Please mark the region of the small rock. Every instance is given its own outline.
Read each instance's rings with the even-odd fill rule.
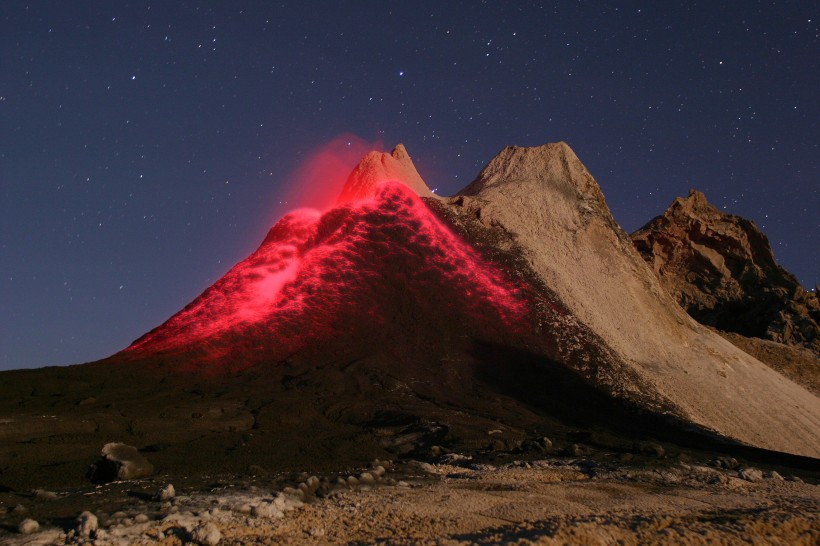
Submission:
[[[784,481],[784,478],[778,472],[773,470],[774,471],[767,472],[766,475],[767,478],[772,480],[779,481]]]
[[[108,443],[102,448],[100,460],[91,467],[88,474],[90,479],[97,483],[104,483],[117,480],[130,480],[150,476],[154,470],[153,466],[135,447],[120,443]]]
[[[18,504],[12,508],[9,513],[16,516],[22,515],[27,513],[27,508],[21,504]]]
[[[255,517],[275,519],[282,518],[284,515],[283,511],[274,505],[270,503],[264,503],[253,507],[252,513]]]
[[[422,462],[418,464],[418,466],[421,470],[427,473],[433,474],[437,474],[437,470],[434,466],[429,463],[423,462]]]
[[[409,488],[410,486],[408,482],[404,481],[398,481],[396,484],[397,487],[402,488]]]
[[[740,478],[750,482],[757,482],[763,480],[763,472],[758,469],[750,467],[747,467],[740,469],[738,473]]]
[[[735,458],[731,457],[718,457],[715,462],[717,467],[726,469],[730,470],[734,470],[739,468],[739,462]]]
[[[349,476],[347,479],[347,484],[350,486],[355,486],[359,484],[359,479],[354,476]]]
[[[20,534],[28,535],[34,533],[38,531],[40,527],[38,522],[29,518],[25,518],[18,526],[18,530]]]
[[[653,456],[661,458],[665,456],[665,449],[661,444],[653,442],[644,441],[639,443],[636,447],[639,452],[644,454]]]
[[[365,472],[359,475],[359,482],[363,484],[370,485],[374,484],[376,480],[372,474],[368,472]]]
[[[175,498],[176,495],[174,486],[172,484],[168,484],[161,488],[155,496],[156,500],[162,502],[169,501]]]
[[[111,516],[114,519],[122,519],[126,517],[128,517],[127,516],[126,512],[122,511],[121,511],[114,512]]]
[[[243,504],[234,508],[234,511],[238,513],[246,514],[250,514],[252,511],[252,507],[248,504]]]
[[[386,471],[385,467],[380,465],[376,465],[373,470],[372,472],[375,476],[382,477],[386,472]]]
[[[135,524],[136,523],[145,523],[149,521],[149,517],[145,514],[141,513],[134,517]]]
[[[90,538],[97,533],[96,532],[99,526],[97,517],[89,511],[83,511],[77,518],[75,527],[77,535],[83,538]]]
[[[193,541],[203,546],[216,546],[220,541],[222,537],[220,532],[216,525],[211,522],[207,522],[199,525],[191,533],[191,537]]]
[[[57,493],[49,491],[42,489],[35,489],[33,492],[34,496],[37,500],[46,501],[56,500],[58,497]]]

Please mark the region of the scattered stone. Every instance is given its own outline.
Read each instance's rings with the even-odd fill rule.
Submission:
[[[196,527],[191,533],[191,537],[193,541],[203,546],[216,546],[220,541],[222,537],[221,533],[214,523],[210,522],[206,522]]]
[[[782,475],[781,475],[776,471],[773,470],[768,472],[765,475],[766,478],[777,481],[784,481],[784,479]]]
[[[101,459],[90,467],[88,475],[91,480],[96,483],[104,483],[119,480],[130,480],[150,476],[154,470],[153,466],[135,447],[120,443],[108,443],[102,448]]]
[[[359,484],[359,479],[354,476],[349,476],[347,479],[347,485],[351,486],[351,487],[355,486]]]
[[[718,457],[715,462],[715,466],[726,469],[730,470],[734,470],[738,469],[740,465],[736,458],[730,457]]]
[[[89,511],[84,511],[77,517],[75,531],[76,529],[77,536],[84,538],[91,538],[96,535],[99,526],[98,519],[94,514]]]
[[[155,496],[156,500],[162,502],[169,501],[175,498],[176,494],[174,486],[172,484],[168,484],[161,488]]]
[[[35,489],[33,492],[34,496],[37,500],[44,501],[48,501],[55,500],[59,497],[57,493],[49,491],[42,489]]]
[[[379,477],[383,477],[386,472],[385,466],[378,465],[376,466],[375,466],[372,472],[375,476]]]
[[[372,474],[368,472],[365,472],[359,475],[359,481],[361,484],[370,485],[375,484],[376,480]]]
[[[468,462],[472,460],[472,457],[456,453],[450,453],[443,456],[440,461],[442,464],[446,464],[456,466],[463,465]]]
[[[134,522],[137,523],[144,523],[148,522],[150,518],[145,514],[142,513],[137,515],[134,518]]]
[[[661,458],[665,456],[665,449],[661,444],[653,442],[644,441],[637,443],[635,451],[640,453]]]
[[[264,503],[253,507],[252,514],[256,517],[262,518],[275,519],[282,518],[284,515],[283,511],[272,503]]]
[[[252,507],[248,504],[242,504],[234,508],[234,511],[238,513],[246,514],[250,514],[252,511]]]
[[[747,467],[740,469],[738,473],[740,478],[750,482],[757,482],[763,480],[763,472],[758,469],[750,467]]]
[[[419,469],[427,473],[433,474],[437,474],[438,473],[436,467],[432,465],[429,463],[423,462],[419,462],[418,465]]]
[[[20,534],[28,535],[34,533],[38,531],[40,527],[38,522],[29,518],[25,518],[18,526],[18,530]]]
[[[17,505],[10,509],[10,514],[17,516],[19,516],[27,513],[28,511],[26,507],[21,504],[17,504]]]

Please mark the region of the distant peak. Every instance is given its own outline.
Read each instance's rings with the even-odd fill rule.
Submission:
[[[533,147],[510,146],[505,148],[485,166],[476,180],[459,192],[459,195],[479,195],[493,188],[507,188],[503,192],[515,187],[517,191],[540,193],[552,187],[561,195],[567,197],[572,196],[584,210],[597,210],[611,217],[599,186],[572,149],[566,142],[561,141]]]
[[[419,174],[411,158],[403,144],[398,144],[390,153],[374,151],[368,152],[350,174],[337,201],[340,204],[368,197],[374,195],[380,185],[387,181],[399,181],[421,197],[434,197],[434,195]]]
[[[716,207],[711,204],[704,193],[695,189],[690,189],[688,193],[687,197],[677,197],[664,215],[674,214],[677,211],[682,212],[688,215],[708,213],[711,214],[721,214]]]

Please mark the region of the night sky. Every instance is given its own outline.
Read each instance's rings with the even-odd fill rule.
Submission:
[[[403,141],[427,184],[447,196],[462,188],[503,147],[567,140],[600,184],[617,221],[628,231],[635,230],[693,187],[702,190],[717,207],[754,220],[770,238],[778,261],[810,288],[818,281],[820,66],[818,2],[753,2],[729,2],[589,2],[363,2],[261,2],[3,2],[0,6],[0,369],[86,362],[108,356],[167,319],[257,247],[272,224],[295,205],[293,183],[308,157],[331,142],[350,149],[347,160],[373,145],[388,150]]]

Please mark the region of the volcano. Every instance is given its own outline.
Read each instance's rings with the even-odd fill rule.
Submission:
[[[463,190],[449,199],[436,196],[422,180],[403,145],[388,153],[370,152],[351,173],[335,207],[327,211],[296,210],[275,223],[258,249],[175,315],[122,351],[102,361],[76,367],[3,373],[1,411],[15,416],[0,432],[14,441],[0,451],[0,460],[17,460],[0,475],[10,485],[28,472],[48,473],[52,480],[76,474],[104,441],[118,440],[149,450],[156,465],[170,472],[212,472],[262,463],[280,468],[345,464],[374,457],[420,455],[435,447],[513,449],[528,437],[547,433],[571,446],[580,436],[609,450],[651,437],[719,449],[760,449],[812,457],[820,457],[820,399],[697,323],[671,298],[612,217],[598,184],[565,142],[531,148],[507,147]],[[68,448],[56,460],[52,440],[69,428]],[[59,426],[44,416],[61,414]]]

